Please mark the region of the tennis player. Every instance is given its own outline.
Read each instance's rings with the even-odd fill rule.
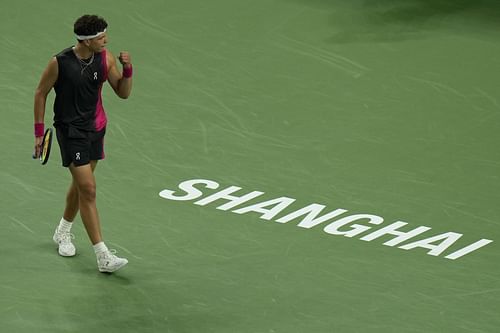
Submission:
[[[47,96],[53,87],[56,94],[54,105],[54,122],[63,165],[69,169],[73,179],[66,197],[65,210],[53,236],[53,240],[58,246],[58,253],[62,256],[73,256],[77,253],[72,240],[71,228],[78,210],[94,249],[97,259],[98,270],[102,272],[113,272],[128,264],[127,259],[115,256],[115,250],[109,250],[103,240],[96,203],[96,184],[94,173],[98,160],[105,158],[103,145],[107,121],[101,98],[101,90],[105,81],[108,81],[115,93],[121,98],[125,99],[129,97],[132,87],[132,66],[129,52],[120,52],[119,60],[123,69],[119,72],[115,58],[106,48],[107,40],[107,22],[101,17],[94,15],[84,15],[74,22],[74,32],[78,41],[75,46],[67,48],[52,58],[43,73],[35,93],[34,109],[35,157],[40,156],[40,146],[44,130],[44,118]]]

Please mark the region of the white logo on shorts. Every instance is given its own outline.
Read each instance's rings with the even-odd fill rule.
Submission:
[[[96,72],[94,72],[94,80],[97,80],[98,78],[98,73]]]
[[[80,160],[81,159],[80,156],[80,152],[77,152],[76,155],[76,160]]]

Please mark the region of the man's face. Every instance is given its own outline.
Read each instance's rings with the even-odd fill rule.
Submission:
[[[89,42],[88,46],[92,51],[97,53],[102,52],[105,47],[107,43],[107,35],[105,31],[104,33],[97,37],[89,40]]]

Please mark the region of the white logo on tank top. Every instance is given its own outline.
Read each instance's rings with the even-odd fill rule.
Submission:
[[[80,156],[80,152],[77,152],[76,155],[76,160],[80,160],[81,159]]]
[[[98,73],[96,72],[94,72],[94,80],[97,80],[98,78]]]

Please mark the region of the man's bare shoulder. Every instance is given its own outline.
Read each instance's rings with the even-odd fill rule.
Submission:
[[[50,73],[57,73],[58,71],[58,63],[57,58],[58,57],[54,56],[49,60],[46,71],[47,70]]]
[[[50,58],[47,64],[47,66],[50,66],[57,65],[58,62],[56,56],[54,56]]]
[[[116,61],[111,51],[107,50],[106,51],[106,61],[108,65],[108,67],[109,69],[111,65],[112,67],[116,62]]]

